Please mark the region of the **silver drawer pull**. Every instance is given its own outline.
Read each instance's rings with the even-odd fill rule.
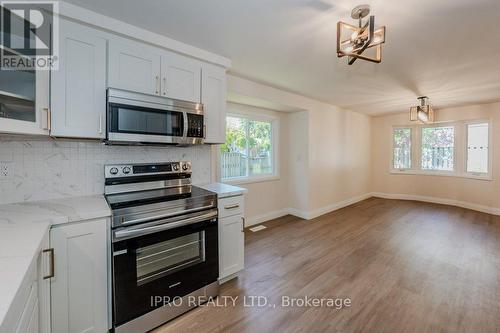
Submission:
[[[54,261],[54,248],[48,248],[50,249],[45,249],[41,252],[44,253],[49,253],[50,263],[50,267],[49,274],[45,276],[43,276],[43,279],[49,279],[54,277],[55,276]]]
[[[175,283],[169,286],[169,288],[172,288],[177,286],[181,284],[181,282],[176,282],[178,283]]]
[[[229,205],[224,207],[224,209],[229,209],[227,210],[231,209],[235,209],[240,207],[240,205],[238,204],[232,204],[234,205]]]

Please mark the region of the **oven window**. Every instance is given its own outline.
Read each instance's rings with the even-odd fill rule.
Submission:
[[[183,116],[181,112],[169,111],[158,111],[142,108],[133,109],[124,107],[117,105],[111,105],[111,128],[113,132],[117,132],[150,135],[179,136],[183,136]]]
[[[187,267],[201,263],[205,261],[205,231],[201,231],[176,238],[137,249],[136,254],[137,280],[137,284],[140,285],[176,272]]]

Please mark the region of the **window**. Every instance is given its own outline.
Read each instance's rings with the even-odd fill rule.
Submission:
[[[221,173],[222,179],[226,180],[242,178],[253,178],[265,176],[271,176],[275,174],[275,165],[274,158],[275,146],[274,142],[275,120],[263,120],[242,116],[231,115],[226,118],[226,142],[221,147]]]
[[[411,126],[395,126],[391,128],[392,140],[392,159],[390,166],[390,173],[446,176],[471,178],[485,180],[492,180],[492,134],[490,120],[482,120],[448,122],[431,125],[419,124]]]
[[[393,168],[401,170],[411,168],[411,128],[393,128]]]
[[[467,125],[467,160],[466,171],[470,173],[488,174],[489,170],[489,123],[474,123]]]
[[[421,157],[421,164],[422,170],[453,171],[454,169],[454,142],[455,128],[452,126],[443,126],[441,127],[426,127],[422,128]]]

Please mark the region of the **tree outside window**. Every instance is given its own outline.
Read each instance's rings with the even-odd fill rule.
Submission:
[[[452,171],[454,170],[454,126],[448,126],[446,127],[434,127],[422,128],[422,169],[427,170]]]
[[[272,121],[267,121],[253,120],[249,118],[236,116],[228,116],[226,128],[226,142],[221,147],[221,156],[222,178],[225,179],[248,177],[259,175],[266,175],[273,174]]]

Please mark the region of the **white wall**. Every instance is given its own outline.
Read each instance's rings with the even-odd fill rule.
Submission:
[[[0,178],[0,204],[7,203],[48,199],[54,199],[73,196],[100,194],[104,192],[104,164],[163,162],[185,160],[193,162],[193,183],[210,183],[210,146],[200,146],[185,148],[173,147],[108,146],[96,141],[56,140],[48,138],[36,138],[0,135],[0,162],[7,162],[11,173],[10,178]]]
[[[395,197],[402,195],[410,197],[434,198],[443,203],[457,203],[471,208],[500,213],[500,182],[498,178],[500,174],[500,130],[500,103],[494,103],[437,110],[438,121],[452,121],[482,119],[491,119],[493,138],[493,181],[463,178],[425,175],[407,175],[393,174],[389,172],[392,145],[391,138],[391,130],[393,125],[404,125],[411,124],[406,113],[376,117],[372,119],[372,134],[373,148],[372,152],[373,166],[371,178],[372,182],[372,191]]]

